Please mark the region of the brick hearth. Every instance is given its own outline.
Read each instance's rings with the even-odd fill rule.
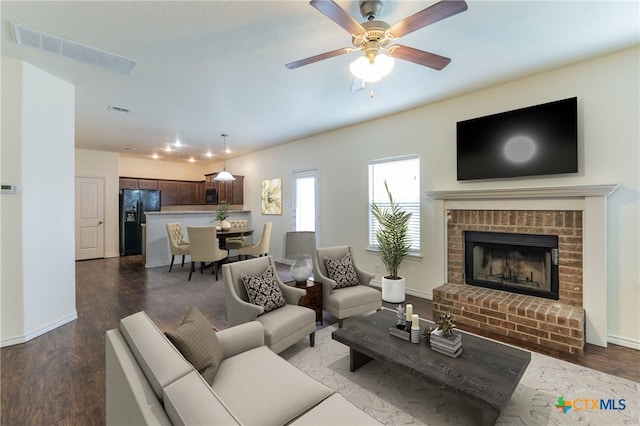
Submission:
[[[512,340],[525,342],[554,350],[575,354],[582,354],[585,340],[584,332],[583,285],[582,260],[583,252],[581,211],[493,210],[447,210],[447,243],[448,283],[433,291],[434,316],[450,310],[457,318],[458,324],[494,336],[505,336]],[[532,234],[557,235],[559,240],[559,300],[557,301],[468,285],[464,283],[464,230]]]

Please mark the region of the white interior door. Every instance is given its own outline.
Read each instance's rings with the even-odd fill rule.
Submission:
[[[292,231],[316,231],[316,241],[319,245],[320,227],[319,181],[319,170],[315,169],[312,170],[293,172],[292,209]]]
[[[104,192],[105,183],[104,178],[84,177],[76,177],[75,186],[75,244],[76,260],[92,259],[97,258],[104,258]]]

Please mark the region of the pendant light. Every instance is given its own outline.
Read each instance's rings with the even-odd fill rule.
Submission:
[[[230,172],[226,171],[226,140],[227,134],[221,134],[221,135],[224,139],[224,149],[223,170],[219,173],[218,173],[214,179],[216,181],[233,181],[236,179],[235,178]]]

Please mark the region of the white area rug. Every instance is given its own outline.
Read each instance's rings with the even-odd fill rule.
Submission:
[[[349,372],[349,351],[347,347],[331,339],[331,333],[337,326],[330,326],[316,333],[316,345],[312,348],[308,346],[308,338],[279,354],[284,358],[309,375],[336,390],[354,404],[384,424],[472,425],[471,412],[466,405],[457,401],[455,395],[444,392],[397,368],[392,368],[373,360],[353,373]],[[496,425],[599,425],[640,424],[640,384],[553,358],[532,352],[531,361],[516,390],[498,420]],[[616,409],[622,407],[620,400],[624,400],[625,410],[594,409],[592,400],[614,400]],[[566,414],[555,407],[559,397],[575,403],[577,409],[569,409]]]

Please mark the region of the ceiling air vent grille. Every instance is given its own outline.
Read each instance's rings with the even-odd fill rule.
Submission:
[[[15,23],[11,23],[12,29],[17,44],[31,47],[43,51],[63,56],[84,63],[94,65],[115,72],[122,74],[131,74],[137,65],[137,61],[105,51],[94,48],[66,39],[36,30],[25,27]]]
[[[126,108],[115,106],[110,106],[112,105],[108,106],[107,110],[112,112],[121,114],[126,115],[130,114],[130,110]]]

